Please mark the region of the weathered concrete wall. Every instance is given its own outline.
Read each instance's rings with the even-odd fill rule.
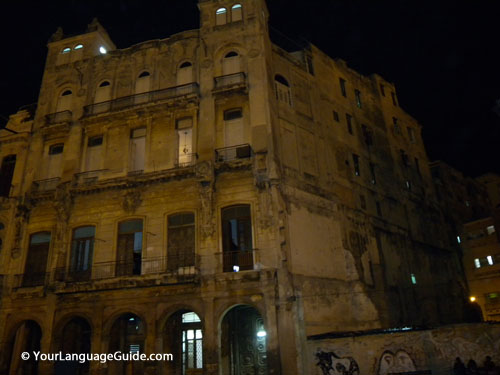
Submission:
[[[371,374],[384,375],[391,373],[430,370],[434,374],[450,374],[456,357],[460,357],[464,363],[473,358],[480,367],[487,355],[491,356],[495,363],[500,362],[500,324],[491,324],[482,323],[472,324],[451,325],[429,330],[360,335],[349,337],[308,340],[310,374],[319,375],[345,374],[354,375],[367,375]],[[340,370],[344,366],[345,371]]]

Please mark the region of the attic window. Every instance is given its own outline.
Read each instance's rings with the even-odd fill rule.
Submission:
[[[223,25],[227,23],[227,9],[225,8],[220,8],[216,10],[216,25]]]
[[[236,4],[232,6],[231,11],[231,20],[232,22],[241,21],[242,19],[242,5],[240,4]]]
[[[83,48],[83,45],[81,44],[79,44],[75,46],[74,49],[74,50],[78,50]]]
[[[99,87],[103,87],[110,86],[110,82],[108,81],[103,81],[99,86]]]
[[[234,51],[231,51],[225,55],[225,58],[229,58],[238,56],[238,53]]]
[[[64,54],[71,52],[71,48],[69,47],[67,47],[63,49],[61,53]]]
[[[181,70],[183,68],[191,67],[193,65],[188,61],[185,62],[180,65]]]
[[[145,77],[150,76],[150,73],[147,71],[142,72],[139,76],[139,78],[141,78]]]
[[[72,91],[70,90],[65,90],[61,95],[61,96],[65,96],[72,95]]]

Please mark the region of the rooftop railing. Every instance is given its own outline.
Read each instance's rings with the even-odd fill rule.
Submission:
[[[191,84],[182,85],[164,89],[146,92],[128,96],[117,98],[113,100],[88,105],[84,107],[84,116],[88,116],[121,110],[142,104],[169,99],[186,95],[199,93],[199,88],[197,83],[189,83]]]

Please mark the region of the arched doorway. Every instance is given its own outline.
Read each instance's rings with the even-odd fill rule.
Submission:
[[[186,310],[181,310],[172,315],[166,322],[163,334],[163,352],[173,354],[174,361],[165,363],[166,374],[185,375],[203,374],[203,335],[202,322],[198,315],[194,312]]]
[[[87,320],[80,317],[75,317],[68,321],[64,326],[61,332],[56,338],[56,346],[61,353],[65,354],[69,353],[82,354],[90,353],[91,343],[91,328]],[[55,375],[85,375],[89,374],[90,362],[86,361],[84,363],[80,363],[80,361],[61,361],[54,364],[54,371]]]
[[[144,353],[144,348],[146,333],[144,323],[137,315],[130,313],[126,313],[116,319],[111,328],[109,340],[109,353],[114,353],[118,351],[125,353]],[[143,362],[138,361],[110,361],[108,367],[108,375],[125,375],[142,374],[144,370]]]
[[[40,343],[42,334],[40,326],[34,320],[28,320],[22,322],[17,329],[11,340],[11,345],[7,345],[7,349],[11,348],[8,375],[15,375],[19,374],[28,375],[38,375],[38,363],[32,354],[28,360],[21,360],[21,353],[26,352],[31,353],[39,351],[41,347]]]
[[[240,305],[232,308],[226,313],[221,323],[220,331],[221,339],[221,363],[222,374],[227,375],[263,375],[268,373],[267,366],[267,345],[266,341],[267,335],[261,315],[255,308],[245,305]]]

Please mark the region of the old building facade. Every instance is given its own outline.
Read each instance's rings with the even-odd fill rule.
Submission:
[[[200,28],[118,50],[97,20],[81,35],[66,37],[58,30],[48,45],[48,54],[38,104],[11,116],[8,127],[18,133],[0,132],[1,185],[0,216],[1,251],[0,256],[0,373],[51,374],[64,364],[20,360],[22,351],[102,353],[116,352],[173,353],[173,362],[90,362],[70,371],[75,373],[110,374],[304,374],[308,373],[307,336],[331,332],[446,323],[460,320],[465,291],[458,254],[435,194],[419,124],[400,108],[394,86],[379,76],[363,77],[340,60],[333,60],[312,45],[301,51],[286,51],[271,41],[268,31],[268,13],[264,0],[221,1],[199,0]]]

